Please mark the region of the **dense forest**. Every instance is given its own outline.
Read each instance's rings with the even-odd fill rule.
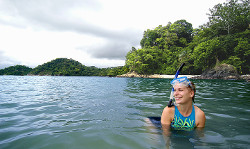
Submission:
[[[26,75],[32,71],[32,68],[30,68],[26,66],[21,65],[17,65],[15,66],[11,66],[4,69],[1,69],[0,71],[0,75]]]
[[[72,59],[60,58],[56,58],[58,59],[53,60],[42,65],[40,65],[33,69],[30,73],[30,75],[42,75],[61,76],[90,76],[97,75],[99,71],[98,68],[92,67],[87,67],[83,65],[79,62]]]
[[[177,68],[185,61],[186,65],[183,70],[183,74],[199,74],[220,64],[224,63],[233,65],[240,74],[249,74],[250,66],[249,68],[250,60],[250,48],[249,44],[250,26],[249,0],[243,0],[239,1],[235,0],[231,0],[226,3],[216,5],[210,10],[209,17],[209,22],[201,26],[197,29],[193,29],[192,24],[184,20],[179,20],[173,23],[169,22],[165,27],[161,25],[152,30],[149,29],[145,31],[140,43],[141,47],[140,49],[133,48],[126,54],[126,62],[125,66],[131,71],[134,71],[140,74],[151,74],[155,73],[162,74],[174,74]]]
[[[79,62],[72,59],[62,58],[58,58],[56,59],[38,66],[33,69],[26,66],[24,66],[18,65],[5,68],[0,70],[0,75],[38,75],[45,76],[43,75],[56,76],[116,76],[127,72],[124,72],[125,69],[123,67],[105,68],[99,68],[93,67],[95,66],[90,67],[83,65]]]

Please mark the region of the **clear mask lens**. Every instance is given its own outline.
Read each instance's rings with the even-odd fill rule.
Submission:
[[[187,87],[189,86],[193,89],[191,82],[190,82],[186,76],[182,77],[181,77],[174,79],[170,82],[173,87],[178,83],[179,84],[183,85]]]
[[[170,82],[174,89],[174,87],[177,83],[178,84],[182,86],[190,87],[188,86],[190,86],[193,91],[194,89],[194,87],[193,86],[186,76],[182,77],[181,77],[174,79]],[[178,106],[178,105],[175,100],[173,96],[173,92],[171,92],[170,99],[172,96],[174,100],[173,100],[175,105]]]

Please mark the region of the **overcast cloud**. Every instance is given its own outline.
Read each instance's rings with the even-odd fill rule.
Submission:
[[[119,66],[124,65],[127,52],[133,47],[140,48],[139,44],[145,30],[154,28],[160,25],[165,25],[169,22],[174,22],[181,19],[184,19],[193,24],[194,29],[208,21],[207,11],[216,4],[225,2],[225,0],[153,0],[74,0],[0,0],[0,68],[19,64],[34,67],[54,59],[63,57],[75,59],[83,64],[88,66],[105,67]]]

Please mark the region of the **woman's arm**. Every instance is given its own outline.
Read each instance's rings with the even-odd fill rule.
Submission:
[[[169,148],[170,146],[170,134],[171,136],[170,126],[174,116],[174,107],[167,107],[169,106],[165,107],[162,113],[161,119],[161,123],[163,132],[163,136],[166,143],[166,148]]]

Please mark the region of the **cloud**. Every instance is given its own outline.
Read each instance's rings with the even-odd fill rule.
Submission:
[[[179,19],[185,19],[196,27],[202,24],[201,21],[205,23],[202,19],[206,18],[206,13],[213,5],[225,0],[205,0],[201,2],[200,0],[192,0],[188,1],[184,0],[171,1],[161,0],[150,1],[146,0],[128,0],[124,1],[110,0],[54,0],[0,0],[0,37],[1,41],[0,50],[6,55],[8,55],[9,61],[13,60],[28,65],[41,63],[51,58],[65,57],[72,58],[90,65],[97,65],[97,61],[102,63],[105,60],[107,67],[116,65],[110,63],[124,63],[125,57],[128,51],[133,47],[139,48],[140,41],[143,35],[143,30],[152,29],[160,25],[165,25],[169,22],[173,22]],[[46,57],[41,59],[42,55]]]
[[[33,1],[27,0],[13,0],[11,1],[2,1],[3,4],[1,8],[1,12],[5,16],[0,18],[0,22],[4,24],[12,25],[18,27],[30,27],[38,29],[49,29],[55,31],[73,31],[78,33],[87,34],[98,37],[110,39],[120,39],[125,40],[131,38],[126,34],[124,34],[124,30],[115,30],[111,28],[104,27],[103,23],[108,23],[100,20],[99,24],[95,22],[93,23],[87,20],[92,17],[97,17],[96,20],[100,19],[100,17],[107,17],[100,14],[91,16],[93,10],[101,9],[101,5],[96,1],[92,0],[83,0],[85,1],[77,0],[72,1],[70,0],[37,0]]]
[[[106,42],[105,44],[94,47],[88,51],[87,51],[92,57],[97,58],[105,58],[110,59],[125,60],[125,56],[127,52],[130,47],[131,46],[127,43],[119,42],[121,43],[115,42]]]
[[[27,28],[31,27],[40,30],[42,29],[54,31],[63,31],[65,32],[70,31],[75,32],[79,34],[87,35],[96,37],[105,41],[105,43],[97,43],[88,49],[89,54],[95,58],[121,59],[124,60],[126,54],[132,46],[139,46],[139,40],[138,35],[142,34],[142,30],[136,30],[131,28],[119,29],[107,28],[102,25],[100,19],[100,24],[96,23],[96,24],[91,23],[88,19],[92,13],[93,17],[95,17],[95,14],[92,12],[101,11],[102,7],[97,1],[90,0],[84,1],[79,0],[75,1],[67,0],[58,0],[54,1],[46,0],[38,0],[34,1],[24,0],[14,0],[10,1],[4,1],[5,8],[1,7],[2,11],[8,18],[0,19],[0,23],[11,25],[16,27]],[[97,20],[101,17],[99,13]],[[77,13],[82,14],[77,16]]]
[[[141,40],[139,35],[140,35],[139,31],[128,30],[124,30],[124,31],[119,32],[119,35],[117,32],[117,35],[114,35],[108,38],[101,38],[100,40],[96,40],[96,44],[92,44],[92,46],[88,48],[87,49],[83,47],[79,47],[79,50],[82,50],[86,52],[91,56],[94,58],[103,58],[119,60],[125,60],[125,57],[128,51],[131,50],[132,46],[137,47],[139,47],[140,40]]]
[[[3,68],[15,65],[20,64],[20,61],[17,61],[5,55],[6,54],[2,51],[0,51],[0,69],[4,69]]]

